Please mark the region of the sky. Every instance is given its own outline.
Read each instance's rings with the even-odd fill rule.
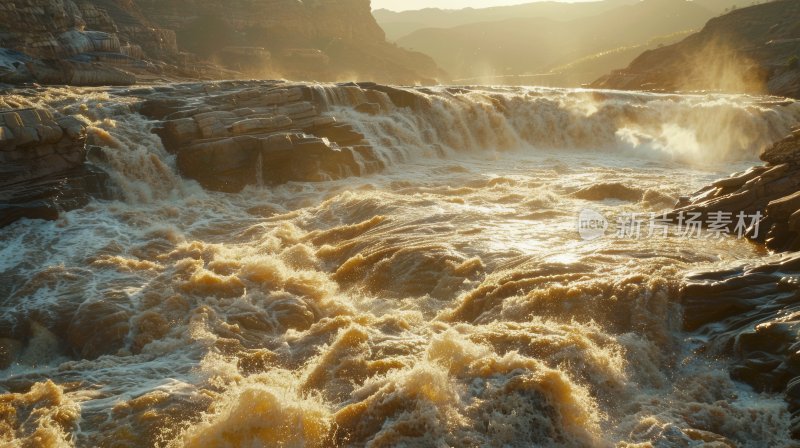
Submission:
[[[433,0],[372,0],[372,9],[380,9],[384,8],[396,11],[410,10],[428,8],[457,9],[469,7],[478,8],[506,5],[518,4],[535,2],[537,0]],[[585,1],[587,0],[555,0],[567,2]]]

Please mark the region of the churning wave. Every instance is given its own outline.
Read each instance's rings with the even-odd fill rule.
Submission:
[[[314,86],[329,112],[355,126],[385,159],[387,171],[361,178],[249,188],[236,195],[208,192],[177,174],[174,159],[151,132],[154,124],[135,113],[136,103],[102,90],[52,89],[12,100],[84,115],[119,194],[114,201],[98,201],[51,222],[18,222],[0,233],[1,298],[0,341],[16,352],[0,384],[0,444],[11,446],[366,447],[695,446],[777,446],[787,440],[789,417],[782,399],[758,394],[730,380],[724,362],[693,353],[681,326],[678,290],[683,273],[760,256],[753,246],[733,240],[580,240],[574,229],[575,211],[590,206],[605,214],[661,210],[681,195],[732,169],[734,161],[754,159],[763,146],[786,133],[800,118],[800,106],[777,99],[707,95],[692,96],[526,88],[406,88],[411,108],[399,107],[383,96],[388,114],[369,115],[353,109],[366,101],[358,86]]]

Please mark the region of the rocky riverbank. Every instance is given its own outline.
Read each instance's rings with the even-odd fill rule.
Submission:
[[[60,211],[86,206],[91,196],[107,197],[106,185],[107,177],[103,172],[86,163],[86,124],[75,116],[58,116],[46,109],[18,109],[0,113],[0,228],[22,218],[55,219]]]
[[[701,336],[703,342],[699,350],[713,357],[732,358],[731,378],[745,382],[760,392],[783,393],[792,414],[792,436],[800,439],[800,328],[800,256],[797,252],[767,259],[763,264],[732,269],[728,271],[700,273],[687,278],[681,293],[684,310],[684,328]]]
[[[756,265],[750,265],[719,272],[699,273],[688,278],[682,290],[685,330],[698,333],[702,338],[701,349],[713,356],[731,357],[734,361],[730,376],[749,384],[759,391],[783,392],[792,414],[792,435],[800,439],[800,282],[800,191],[800,129],[765,150],[760,157],[767,163],[718,181],[687,198],[672,215],[677,220],[699,217],[722,216],[732,218],[728,230],[733,234],[739,212],[762,217],[748,227],[746,234],[755,244],[765,244],[769,250],[779,253]]]
[[[687,219],[693,214],[705,220],[713,213],[717,215],[721,213],[730,219],[727,229],[733,232],[737,223],[736,215],[743,212],[748,216],[759,215],[761,219],[757,226],[751,224],[746,234],[757,243],[764,243],[772,251],[793,251],[800,250],[800,194],[797,189],[800,185],[800,128],[792,134],[763,151],[760,157],[767,164],[754,167],[742,173],[735,173],[728,178],[722,179],[684,199],[675,212]]]
[[[111,94],[111,102],[118,101],[128,114],[139,114],[151,123],[152,132],[159,136],[167,152],[174,155],[178,171],[183,177],[194,180],[208,190],[235,193],[250,185],[275,185],[295,181],[321,181],[368,174],[384,169],[385,164],[366,137],[347,120],[353,116],[391,114],[396,108],[415,107],[421,97],[409,90],[372,83],[330,85],[325,86],[277,81],[228,81],[222,82],[176,84],[150,87],[97,89],[86,94]],[[101,119],[103,114],[78,104],[64,105],[56,101],[48,107],[28,108],[20,98],[41,96],[43,92],[34,89],[0,95],[0,189],[0,227],[22,218],[56,219],[60,212],[83,206],[92,197],[105,198],[114,197],[114,186],[103,172],[104,158],[99,146],[108,146],[102,131],[92,130],[91,119]]]
[[[175,39],[164,39],[168,34],[152,28],[146,37],[143,33],[134,44],[125,35],[121,35],[118,26],[104,9],[100,9],[92,2],[74,2],[70,0],[14,0],[0,5],[0,22],[4,23],[0,34],[0,83],[19,84],[25,83],[62,84],[81,86],[106,85],[131,85],[137,81],[136,73],[153,75],[163,71],[144,55],[144,47],[155,57],[166,55],[167,51],[157,55],[155,49],[171,50],[176,54]],[[143,28],[150,24],[142,23]]]

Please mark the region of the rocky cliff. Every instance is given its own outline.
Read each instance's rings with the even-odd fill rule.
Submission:
[[[150,30],[150,36],[139,35],[134,42],[129,34],[121,34],[125,29],[118,26],[105,9],[101,9],[98,2],[63,0],[16,0],[0,3],[0,82],[16,84],[28,82],[79,85],[133,84],[137,81],[136,73],[159,73],[155,64],[145,59],[142,47],[151,48],[157,41],[163,47],[162,32],[154,29],[145,21],[137,22],[140,28]]]
[[[237,0],[224,2],[208,0],[14,0],[0,5],[0,82],[14,83],[31,82],[80,85],[131,84],[137,80],[190,78],[211,79],[245,77],[279,77],[320,80],[367,78],[396,83],[432,82],[440,73],[434,62],[426,56],[399,48],[386,42],[384,33],[372,17],[369,0],[318,0],[301,2],[289,0]]]
[[[770,93],[778,96],[800,97],[800,25],[800,3],[795,0],[779,0],[740,9],[710,20],[701,31],[676,44],[645,52],[624,69],[616,71],[597,80],[592,85],[599,88],[649,90],[715,90],[737,92]]]
[[[362,78],[397,83],[411,83],[419,81],[430,81],[441,74],[434,62],[427,56],[402,49],[386,42],[384,33],[371,14],[370,0],[314,0],[301,2],[281,0],[234,0],[227,2],[208,0],[136,0],[146,15],[163,27],[176,31],[180,47],[204,57],[209,57],[228,67],[257,75],[265,73],[296,79],[332,80]],[[237,49],[254,47],[266,50],[267,54],[259,58],[237,58]]]

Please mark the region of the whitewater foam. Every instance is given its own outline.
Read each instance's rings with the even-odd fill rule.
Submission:
[[[778,446],[787,439],[789,416],[780,398],[755,394],[727,378],[725,360],[706,359],[685,347],[677,291],[684,272],[760,257],[756,248],[735,239],[689,241],[678,238],[582,241],[575,230],[576,212],[588,206],[605,215],[662,210],[675,198],[749,163],[763,145],[787,131],[800,117],[799,106],[777,100],[717,95],[693,96],[524,88],[438,88],[409,91],[420,103],[412,108],[397,107],[387,95],[367,96],[361,88],[318,85],[329,112],[354,125],[382,155],[389,169],[371,176],[316,183],[292,183],[271,188],[252,186],[235,195],[207,192],[178,175],[173,159],[151,132],[154,124],[131,112],[135,105],[101,90],[54,89],[14,98],[14,102],[83,113],[102,155],[96,162],[107,169],[119,190],[115,201],[98,201],[51,222],[18,222],[0,233],[0,271],[8,281],[1,285],[0,338],[22,342],[24,348],[0,384],[0,442],[16,446],[279,446],[577,446],[691,445],[702,441],[751,446]],[[354,106],[377,99],[385,113],[374,115],[355,111]]]

